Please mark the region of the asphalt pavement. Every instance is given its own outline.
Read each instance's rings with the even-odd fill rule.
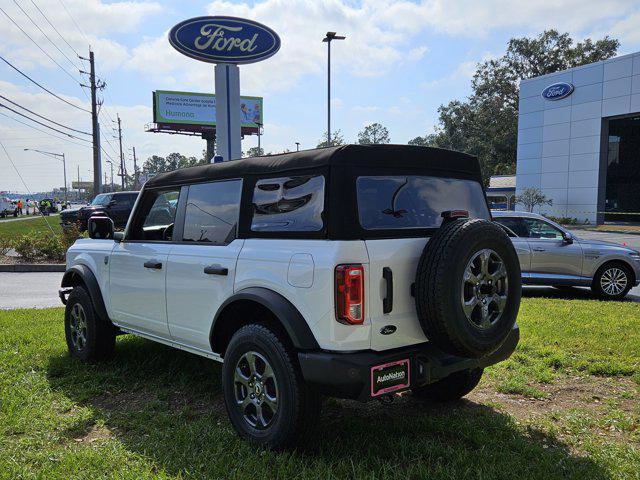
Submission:
[[[58,296],[58,291],[63,273],[0,273],[0,309],[25,308],[40,308],[53,307],[62,305]],[[549,287],[524,287],[524,296],[536,297],[540,296],[558,298],[578,299],[583,298],[595,298],[589,288],[576,288],[569,291],[562,291]],[[632,248],[640,249],[640,235],[631,235],[577,230],[571,232],[579,237],[597,239],[619,243],[625,242]],[[640,302],[640,287],[634,287],[626,298],[632,301]]]

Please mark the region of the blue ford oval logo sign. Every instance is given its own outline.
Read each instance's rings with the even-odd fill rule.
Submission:
[[[251,63],[263,60],[275,54],[280,49],[280,38],[273,30],[255,21],[233,17],[219,16],[204,16],[186,20],[173,27],[169,33],[169,41],[172,46],[183,54],[195,59],[212,63],[227,63],[238,64]]]
[[[547,100],[559,100],[567,97],[574,91],[574,86],[570,83],[563,82],[559,82],[548,86],[542,91],[542,97]]]

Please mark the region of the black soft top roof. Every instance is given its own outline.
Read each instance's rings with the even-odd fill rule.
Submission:
[[[316,168],[337,166],[344,167],[365,167],[369,169],[408,169],[426,173],[430,172],[441,175],[451,172],[480,180],[481,176],[479,164],[477,158],[463,153],[438,148],[404,145],[346,145],[257,157],[252,157],[214,164],[185,168],[158,175],[147,181],[145,188],[176,186],[219,179],[242,177],[248,175],[269,175],[302,170],[308,171]]]

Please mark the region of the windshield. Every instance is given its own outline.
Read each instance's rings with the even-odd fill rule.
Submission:
[[[97,195],[91,203],[91,205],[99,205],[103,206],[108,204],[111,199],[111,195],[109,194],[99,194],[101,195]]]
[[[455,210],[467,210],[470,218],[490,219],[490,215],[481,184],[476,181],[441,177],[419,176],[396,176],[390,177],[368,176],[357,178],[357,188],[358,210],[360,223],[366,230],[385,229],[401,229],[438,228],[442,222],[441,214],[446,211]]]

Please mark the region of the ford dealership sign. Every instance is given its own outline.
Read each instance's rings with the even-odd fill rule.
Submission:
[[[169,33],[169,41],[173,47],[185,55],[198,60],[213,63],[225,63],[238,64],[251,63],[263,60],[275,54],[280,49],[280,38],[273,30],[255,21],[227,16],[204,16],[186,20],[173,27]]]
[[[560,82],[548,86],[543,90],[541,95],[544,99],[553,101],[562,99],[568,97],[573,92],[574,86],[570,83]]]

